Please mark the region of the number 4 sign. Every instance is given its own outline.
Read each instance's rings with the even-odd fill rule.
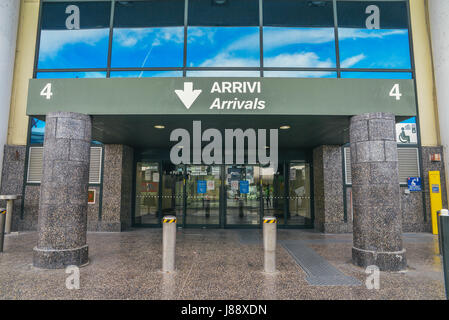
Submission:
[[[42,96],[46,97],[47,100],[50,100],[53,94],[52,91],[52,84],[48,82],[42,90],[40,94]]]
[[[400,100],[402,95],[400,92],[400,88],[399,84],[395,84],[391,90],[389,94],[389,96],[397,98],[396,99],[396,100]]]

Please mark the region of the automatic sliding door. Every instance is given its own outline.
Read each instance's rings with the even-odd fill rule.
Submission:
[[[289,212],[287,216],[287,224],[292,225],[308,225],[312,223],[311,214],[310,165],[307,163],[291,163],[289,169]]]
[[[182,226],[183,222],[183,218],[184,178],[184,166],[180,165],[176,166],[170,163],[164,162],[163,165],[162,193],[162,215],[173,215],[177,217],[177,225]]]
[[[198,165],[200,166],[187,166],[186,191],[187,195],[186,222],[187,225],[220,225],[220,195],[221,181],[220,166]]]
[[[136,195],[135,218],[135,223],[144,225],[146,224],[155,225],[161,223],[158,215],[159,211],[159,186],[160,182],[159,171],[159,164],[150,162],[137,162],[136,179]]]
[[[226,166],[225,195],[225,203],[226,225],[260,225],[260,169],[258,166],[244,165],[236,165],[234,166]]]
[[[275,216],[278,220],[278,224],[283,224],[284,222],[285,188],[284,173],[283,166],[279,166],[279,170],[275,173],[272,168],[261,168],[262,193],[264,210],[264,216]]]

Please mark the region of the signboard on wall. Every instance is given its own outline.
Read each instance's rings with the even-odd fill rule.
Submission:
[[[53,111],[68,111],[93,115],[221,115],[322,115],[349,116],[370,112],[393,112],[397,116],[416,116],[416,107],[414,81],[409,79],[331,79],[321,78],[315,79],[297,78],[210,78],[121,78],[99,79],[31,79],[29,85],[27,114],[36,116],[43,115]]]
[[[418,142],[416,123],[400,123],[396,124],[396,138],[398,143],[401,144],[417,144]]]
[[[88,204],[95,204],[96,202],[96,190],[94,189],[89,189],[88,192]]]
[[[419,177],[412,177],[408,178],[408,189],[413,192],[422,191],[421,184],[421,178]]]
[[[206,180],[198,180],[197,183],[197,193],[200,194],[205,194],[207,191],[207,184]]]
[[[240,182],[240,193],[243,194],[248,194],[249,192],[249,181],[243,180],[241,181]]]

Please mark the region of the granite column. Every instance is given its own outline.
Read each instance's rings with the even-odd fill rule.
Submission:
[[[63,268],[69,265],[82,265],[88,263],[88,247],[86,242],[87,224],[87,212],[88,182],[90,155],[91,131],[91,121],[90,116],[68,112],[53,112],[46,115],[46,121],[43,158],[43,174],[41,183],[38,224],[38,242],[34,250],[33,264],[37,267],[51,269]]]
[[[351,117],[350,129],[351,166],[352,174],[353,206],[354,211],[353,226],[353,246],[352,253],[353,263],[362,267],[374,265],[383,271],[397,271],[405,269],[407,265],[405,253],[402,241],[402,219],[400,207],[400,192],[397,145],[395,137],[395,115],[386,113],[370,113]]]

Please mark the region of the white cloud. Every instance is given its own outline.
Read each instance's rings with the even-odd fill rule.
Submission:
[[[139,41],[139,47],[144,48],[151,46],[156,46],[160,45],[164,42],[183,43],[184,38],[183,29],[182,27],[176,27],[172,28],[144,28],[122,29],[114,29],[114,42],[119,45],[123,47],[134,47]],[[143,41],[151,35],[152,41]]]
[[[271,77],[292,78],[320,78],[329,76],[336,73],[330,72],[326,72],[306,71],[265,71],[264,73],[264,77]]]
[[[329,58],[325,60],[320,60],[320,57],[316,53],[312,52],[299,52],[301,53],[285,54],[280,54],[276,56],[268,58],[265,58],[264,63],[265,67],[310,67],[329,68],[334,66],[332,61]]]
[[[366,58],[366,57],[363,53],[346,59],[341,62],[341,68],[349,68],[356,64],[362,60]]]
[[[291,45],[312,44],[320,44],[334,42],[334,28],[282,28],[270,27],[268,28],[264,28],[264,50],[272,50]],[[351,39],[383,38],[393,35],[407,34],[407,30],[365,30],[357,29],[343,28],[339,30],[339,40]],[[259,33],[245,36],[231,43],[226,49],[230,51],[235,50],[250,50],[259,47]]]
[[[109,33],[109,29],[90,29],[88,30],[48,30],[42,31],[40,43],[40,55],[42,59],[50,58],[54,58],[63,47],[70,44],[74,44],[83,43],[91,46],[95,46],[99,41],[107,39]]]
[[[260,77],[260,72],[258,71],[189,71],[187,74],[188,77]]]
[[[340,28],[339,31],[339,39],[341,40],[350,39],[348,38],[355,39],[380,38],[384,38],[393,35],[402,35],[407,34],[407,30],[370,30],[360,29],[344,28]]]
[[[223,67],[255,67],[259,66],[259,59],[251,58],[239,57],[235,57],[229,53],[225,52],[224,53],[220,53],[214,57],[206,60],[200,64],[200,67],[212,67],[216,66]]]

